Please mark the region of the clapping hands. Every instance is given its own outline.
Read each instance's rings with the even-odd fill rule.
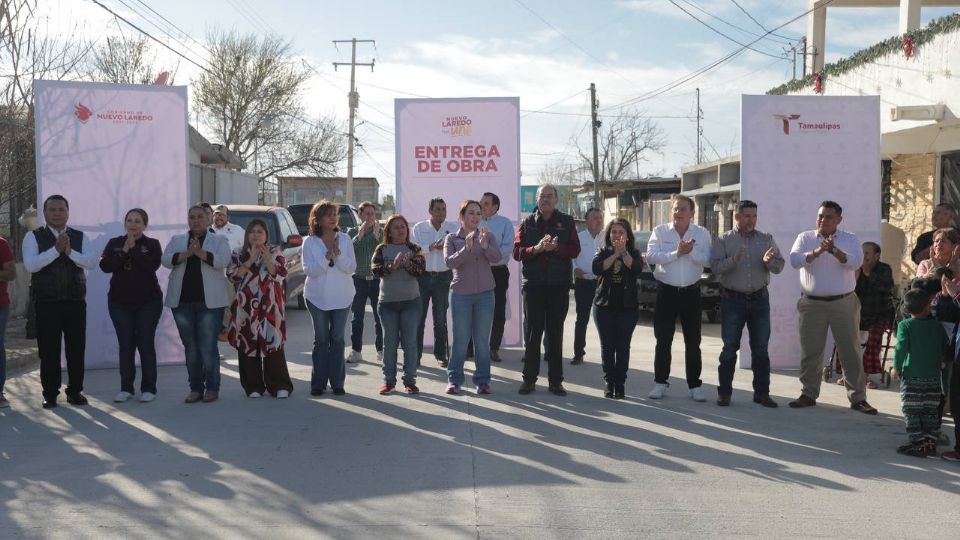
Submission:
[[[680,240],[678,246],[678,255],[683,255],[691,253],[693,249],[696,240],[692,239],[688,241],[684,240]]]

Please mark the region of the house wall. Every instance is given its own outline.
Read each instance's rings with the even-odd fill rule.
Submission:
[[[899,154],[892,156],[889,224],[903,232],[906,240],[906,252],[901,259],[894,245],[883,245],[883,260],[895,268],[899,267],[902,282],[915,275],[916,267],[910,259],[909,254],[919,235],[931,228],[930,222],[933,208],[936,203],[936,166],[938,158],[937,154]]]

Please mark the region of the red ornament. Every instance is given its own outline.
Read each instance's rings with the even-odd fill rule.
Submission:
[[[913,40],[910,36],[903,36],[902,42],[904,53],[906,58],[912,58],[915,53],[915,48]]]
[[[812,77],[814,85],[814,92],[817,94],[823,94],[823,79],[820,73],[813,73]]]

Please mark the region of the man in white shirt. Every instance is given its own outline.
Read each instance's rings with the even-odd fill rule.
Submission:
[[[100,255],[94,252],[86,235],[81,231],[67,227],[69,216],[69,203],[62,195],[52,195],[44,201],[43,209],[45,225],[27,234],[23,239],[22,250],[25,269],[32,274],[31,285],[36,305],[38,354],[40,358],[40,374],[43,393],[43,408],[50,409],[56,407],[61,384],[61,339],[64,345],[69,380],[66,390],[67,401],[74,406],[87,405],[87,400],[83,395],[86,318],[86,270],[94,267]]]
[[[243,228],[229,222],[229,211],[227,205],[219,205],[214,208],[212,233],[216,234],[226,236],[231,250],[232,251],[243,247],[245,236],[245,232]],[[277,243],[282,243],[283,240],[277,239],[270,239]]]
[[[877,410],[866,401],[866,380],[860,358],[859,324],[861,306],[856,294],[856,270],[861,267],[863,259],[861,244],[855,234],[838,229],[842,216],[842,207],[834,201],[825,201],[819,206],[816,230],[800,232],[791,250],[790,257],[791,266],[800,270],[802,296],[798,303],[801,356],[800,379],[803,391],[798,399],[789,403],[791,408],[802,408],[816,405],[822,379],[823,359],[827,329],[830,329],[838,348],[848,396],[852,409],[868,414],[877,415]]]
[[[581,250],[573,264],[574,268],[575,285],[574,290],[576,309],[576,317],[574,343],[574,355],[570,365],[581,365],[585,356],[586,333],[597,284],[597,276],[592,273],[592,262],[595,255],[602,246],[604,241],[603,226],[603,212],[596,208],[591,208],[586,212],[585,219],[586,229],[578,233]]]
[[[480,200],[482,211],[482,217],[481,226],[487,229],[497,239],[500,252],[502,256],[499,262],[491,264],[491,270],[494,276],[495,286],[494,292],[495,296],[494,312],[490,338],[490,347],[491,361],[500,362],[499,351],[502,341],[506,317],[507,293],[510,274],[508,265],[512,251],[515,229],[510,219],[499,214],[500,202],[498,195],[490,192],[485,192]],[[468,349],[468,357],[472,357],[472,339]]]
[[[648,264],[656,265],[654,276],[658,283],[654,320],[654,328],[656,340],[655,357],[655,384],[648,397],[658,399],[663,398],[667,390],[672,358],[671,351],[677,317],[680,318],[685,347],[686,380],[693,400],[699,402],[707,401],[700,377],[702,366],[701,349],[701,300],[699,284],[704,267],[709,264],[711,252],[711,236],[706,229],[692,222],[695,212],[695,202],[689,197],[676,193],[672,198],[672,223],[658,225],[651,234],[646,257]]]
[[[421,247],[425,260],[425,271],[419,278],[421,306],[421,318],[418,331],[418,360],[422,358],[424,329],[428,307],[432,301],[432,311],[434,335],[434,345],[433,354],[443,368],[448,364],[448,353],[447,313],[452,272],[446,265],[443,250],[445,235],[457,233],[458,224],[446,221],[447,211],[446,204],[442,198],[433,198],[429,204],[430,219],[417,223],[413,228],[412,234],[413,242]]]

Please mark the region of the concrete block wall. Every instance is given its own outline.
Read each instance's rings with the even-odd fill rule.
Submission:
[[[890,209],[889,224],[904,232],[906,239],[906,253],[900,265],[900,274],[903,280],[915,276],[916,267],[910,259],[909,254],[918,236],[932,227],[930,222],[933,208],[937,201],[935,187],[937,154],[899,154],[892,156]]]

